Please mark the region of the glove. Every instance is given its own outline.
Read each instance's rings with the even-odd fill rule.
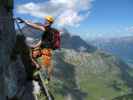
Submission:
[[[15,19],[18,20],[19,23],[25,23],[25,21],[19,17]]]

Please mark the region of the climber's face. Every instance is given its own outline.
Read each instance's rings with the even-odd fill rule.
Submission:
[[[48,20],[44,20],[44,27],[49,27],[51,24]]]

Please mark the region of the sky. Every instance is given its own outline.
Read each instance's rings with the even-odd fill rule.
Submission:
[[[59,29],[66,28],[73,35],[79,35],[83,38],[87,40],[88,39],[90,39],[102,37],[106,38],[113,37],[132,36],[133,36],[133,0],[15,0],[14,13],[15,17],[22,17],[23,19],[30,20],[34,22],[38,22],[38,21],[43,23],[43,17],[49,15],[50,15],[54,16],[56,20],[54,25],[53,26],[53,27],[57,27]]]

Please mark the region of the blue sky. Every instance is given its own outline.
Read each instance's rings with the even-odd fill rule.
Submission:
[[[86,39],[101,37],[117,37],[124,36],[133,35],[133,0],[93,0],[93,2],[89,2],[90,0],[83,0],[87,2],[88,1],[88,4],[89,8],[79,11],[76,12],[77,16],[73,16],[75,17],[73,18],[78,20],[75,23],[72,18],[68,24],[70,25],[68,27],[65,22],[64,28],[65,27],[68,28],[70,32],[74,34],[74,35],[77,34]],[[19,16],[25,19],[29,19],[35,21],[42,21],[41,17],[37,17],[33,14],[34,15],[27,13],[23,13],[17,12],[17,9],[14,10],[14,12],[15,16]],[[38,3],[46,1],[47,0],[15,0],[15,8],[19,5],[24,5],[30,2]],[[75,15],[75,12],[68,11]],[[72,27],[74,26],[73,24],[77,25],[77,27]],[[87,16],[86,15],[88,16],[84,18],[83,16]],[[73,23],[71,23],[71,20],[72,20]],[[61,0],[58,0],[58,1],[62,1]],[[65,1],[66,0],[62,0],[63,1]],[[68,8],[63,8],[66,9]],[[70,4],[72,4],[71,2]],[[86,4],[85,6],[87,6]],[[80,7],[79,9],[81,9]],[[76,11],[75,9],[74,11]],[[89,11],[89,15],[88,13]],[[66,18],[68,18],[67,16]]]

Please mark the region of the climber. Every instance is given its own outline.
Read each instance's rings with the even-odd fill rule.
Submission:
[[[51,80],[52,75],[53,71],[53,65],[51,61],[52,61],[52,51],[59,48],[60,46],[60,40],[59,31],[51,27],[52,23],[53,25],[54,19],[52,16],[45,16],[44,19],[44,24],[42,25],[36,24],[26,20],[23,20],[19,18],[18,19],[21,23],[25,23],[27,25],[32,27],[33,28],[43,31],[43,33],[41,37],[41,40],[37,43],[33,45],[28,46],[30,47],[30,56],[32,60],[32,61],[38,70],[39,69],[43,69],[43,68],[47,70],[48,73],[47,82]]]

